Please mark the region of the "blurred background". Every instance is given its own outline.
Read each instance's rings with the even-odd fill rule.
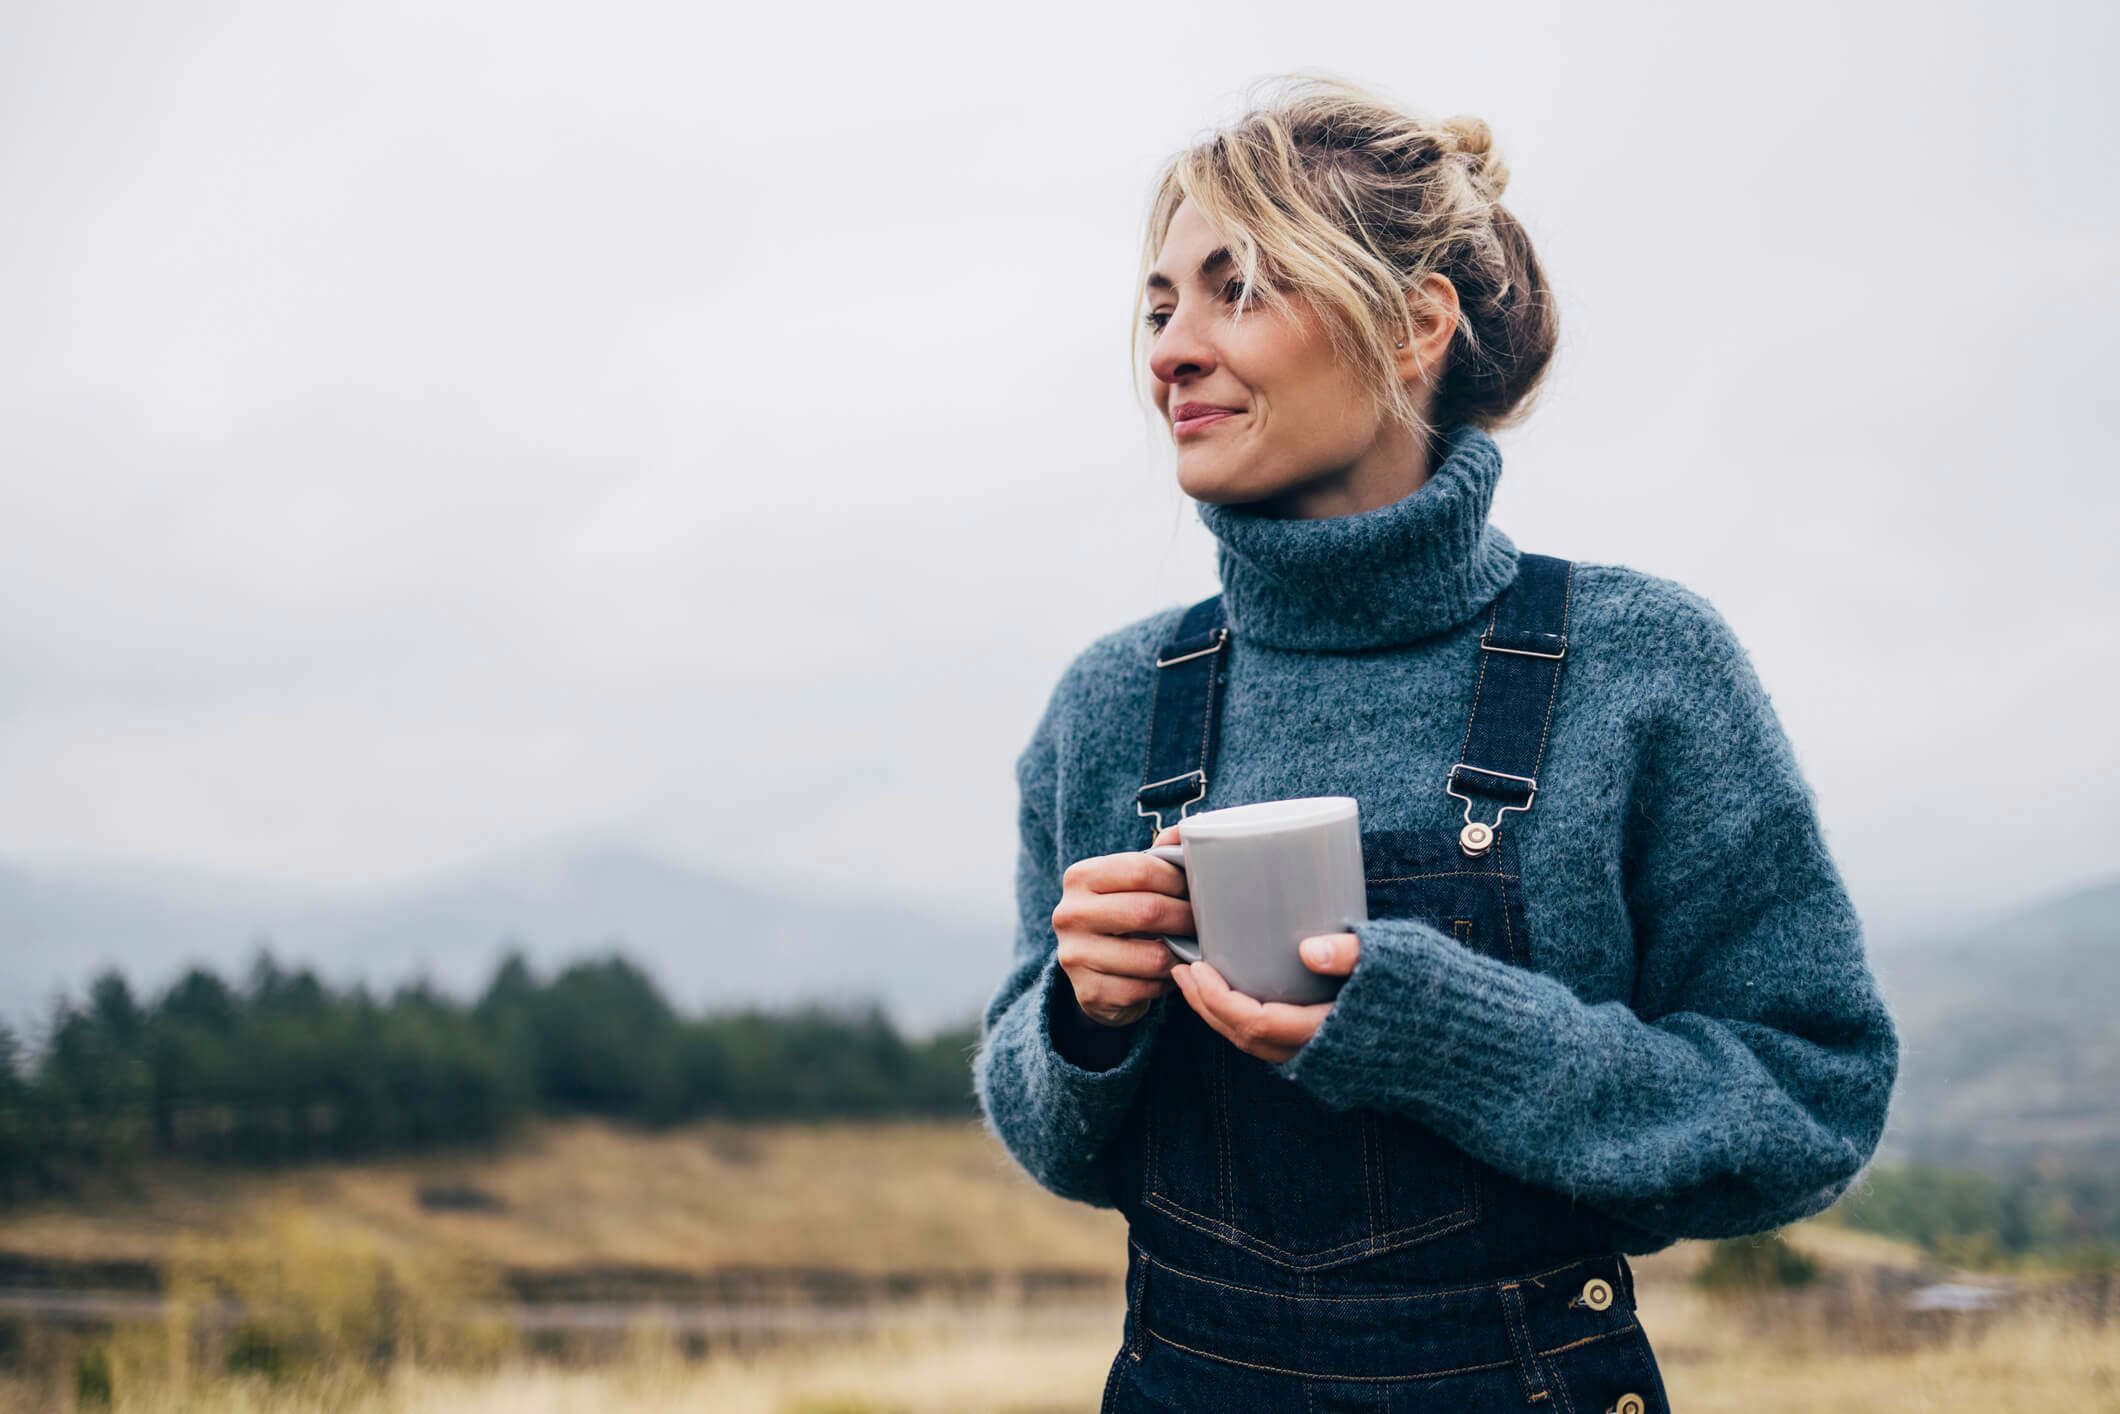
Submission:
[[[1746,642],[1810,780],[1904,1033],[1903,1083],[1879,1165],[1835,1212],[1770,1240],[1681,1246],[1644,1264],[1643,1316],[1683,1408],[1889,1408],[1925,1389],[2040,1409],[2115,1398],[2114,1256],[2120,1237],[2120,748],[2114,736],[2116,227],[2113,10],[2083,3],[1658,6],[1072,8],[248,4],[29,3],[0,11],[0,998],[0,1401],[41,1409],[281,1407],[327,1379],[378,1408],[1056,1409],[1088,1407],[1117,1341],[1122,1228],[1030,1186],[975,1122],[965,1057],[1011,944],[1016,758],[1065,663],[1102,632],[1216,589],[1213,553],[1128,367],[1138,249],[1155,169],[1275,72],[1324,69],[1427,112],[1487,118],[1562,308],[1563,342],[1537,413],[1512,432],[1493,519],[1525,549],[1648,570],[1705,593]]]

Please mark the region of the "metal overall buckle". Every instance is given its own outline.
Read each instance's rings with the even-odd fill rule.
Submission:
[[[1446,794],[1466,801],[1464,814],[1465,824],[1459,835],[1460,848],[1468,856],[1477,858],[1486,854],[1493,844],[1502,816],[1512,810],[1527,811],[1538,792],[1535,778],[1496,771],[1461,761],[1454,764],[1446,774]],[[1492,825],[1472,820],[1473,799],[1455,788],[1455,775],[1459,769],[1469,769],[1494,777],[1526,783],[1531,789],[1523,805],[1502,804]]]
[[[1203,798],[1207,790],[1207,777],[1204,771],[1196,770],[1145,785],[1137,793],[1137,814],[1154,819],[1154,831],[1151,842],[1163,832],[1162,812],[1149,810],[1140,802],[1139,795],[1155,787],[1194,778],[1198,778],[1199,788],[1191,797],[1180,803],[1180,822],[1185,818],[1190,806]]]
[[[1180,803],[1180,822],[1185,818],[1191,805],[1203,799],[1208,789],[1207,775],[1203,768],[1145,784],[1137,790],[1137,815],[1152,818],[1154,822],[1151,844],[1163,831],[1162,812],[1147,809],[1140,798],[1157,787],[1197,778],[1199,788],[1191,797]],[[1208,643],[1206,647],[1169,658],[1158,655],[1154,665],[1160,670],[1219,653],[1229,643],[1230,629],[1226,625],[1213,628],[1207,633]]]

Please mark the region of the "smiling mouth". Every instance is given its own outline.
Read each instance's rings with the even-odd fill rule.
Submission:
[[[1233,410],[1218,409],[1187,418],[1178,420],[1173,423],[1174,435],[1182,436],[1234,417],[1241,414]]]

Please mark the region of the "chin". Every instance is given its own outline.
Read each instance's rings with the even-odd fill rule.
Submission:
[[[1189,469],[1181,463],[1177,477],[1180,488],[1188,497],[1197,501],[1226,505],[1235,505],[1264,500],[1280,493],[1285,488],[1265,482],[1256,477],[1247,477],[1241,469],[1233,472],[1219,469]]]

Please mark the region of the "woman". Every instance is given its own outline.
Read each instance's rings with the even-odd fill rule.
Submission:
[[[1499,202],[1508,174],[1478,119],[1424,120],[1343,82],[1303,77],[1169,164],[1151,212],[1143,279],[1155,405],[1173,426],[1179,482],[1218,541],[1221,595],[1151,615],[1095,642],[1066,669],[1022,757],[1016,962],[987,1010],[975,1081],[991,1126],[1026,1170],[1056,1194],[1122,1210],[1130,1222],[1127,1323],[1103,1401],[1113,1409],[1659,1411],[1667,1406],[1624,1254],[1774,1228],[1834,1203],[1875,1150],[1897,1066],[1897,1040],[1805,781],[1746,654],[1708,601],[1674,582],[1627,568],[1523,553],[1486,517],[1503,461],[1489,432],[1523,416],[1556,343],[1554,303],[1525,233]],[[1154,935],[1193,930],[1182,871],[1143,850],[1181,838],[1185,811],[1320,794],[1358,799],[1371,921],[1300,945],[1307,966],[1344,981],[1330,1004],[1265,1004],[1234,992],[1207,964],[1178,965]]]

